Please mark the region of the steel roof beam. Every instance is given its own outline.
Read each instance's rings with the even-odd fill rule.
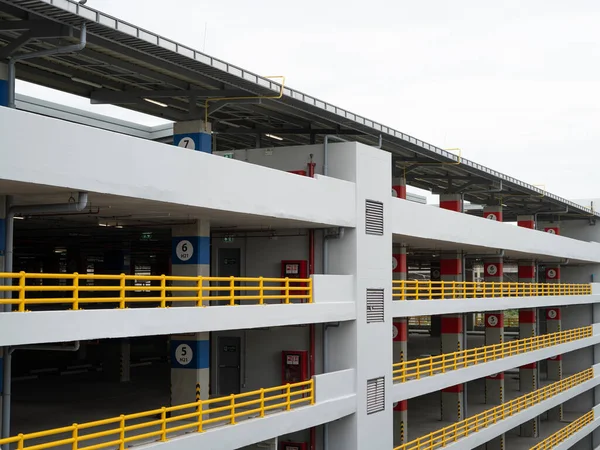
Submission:
[[[170,89],[160,90],[151,90],[135,89],[120,91],[114,91],[105,89],[92,92],[90,98],[92,104],[121,104],[134,103],[144,98],[153,98],[186,97],[190,98],[194,97],[198,98],[221,97],[233,97],[247,95],[247,92],[237,89],[226,89],[222,90],[210,89],[192,89],[183,90],[174,90]]]
[[[92,35],[88,40],[89,43],[120,53],[127,57],[140,62],[145,63],[149,66],[162,67],[165,61],[160,58],[152,56],[146,53],[142,53],[113,42],[107,40],[96,35]],[[189,83],[196,83],[217,89],[224,89],[226,85],[222,82],[202,75],[194,71],[169,63],[169,71],[189,80],[182,80],[186,85]],[[160,73],[153,70],[146,66],[142,66],[147,74],[150,73],[158,75]],[[115,65],[119,66],[125,61],[115,58]],[[141,67],[136,64],[132,65],[136,67]],[[145,75],[152,77],[154,75]]]

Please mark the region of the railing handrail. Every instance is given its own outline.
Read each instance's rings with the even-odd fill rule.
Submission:
[[[9,292],[9,298],[0,298],[0,304],[18,305],[18,312],[25,312],[27,305],[70,304],[73,310],[79,310],[82,303],[118,303],[118,309],[125,309],[128,304],[141,302],[158,303],[157,307],[166,308],[168,302],[191,302],[198,306],[205,306],[213,302],[224,302],[230,305],[251,301],[261,305],[274,301],[289,304],[296,300],[305,303],[313,303],[313,278],[235,277],[153,275],[102,274],[57,273],[14,273],[0,272],[0,280],[8,281],[0,285],[0,292]],[[26,296],[30,292],[41,293],[50,292],[69,293],[70,297],[35,298]],[[64,280],[68,285],[54,285],[27,284],[27,281]],[[142,291],[157,294],[153,296],[133,297],[127,294]],[[86,297],[80,294],[93,293],[114,294],[107,296]],[[136,282],[156,282],[155,285],[135,285]],[[100,284],[88,285],[89,280],[103,283],[114,282],[114,284]],[[13,293],[19,294],[12,299]]]
[[[420,379],[422,375],[432,375],[491,361],[568,342],[593,336],[593,326],[587,326],[578,328],[511,341],[500,344],[495,344],[432,356],[425,357],[393,364],[393,381],[406,382],[408,377]]]
[[[532,450],[549,450],[557,446],[557,445],[565,440],[587,425],[594,421],[594,410],[591,410],[568,425],[562,428],[534,446],[529,449]]]
[[[432,450],[446,446],[449,442],[454,442],[463,437],[467,436],[501,420],[502,420],[551,397],[593,378],[593,368],[588,369],[536,390],[458,422],[394,448],[394,450]]]
[[[167,433],[185,430],[193,430],[200,433],[205,431],[203,426],[221,422],[225,425],[234,425],[239,417],[258,415],[263,418],[266,412],[278,409],[289,411],[292,406],[305,403],[312,406],[315,402],[315,381],[313,377],[310,380],[268,388],[262,388],[254,391],[205,400],[200,400],[190,403],[161,408],[78,424],[31,433],[21,434],[0,440],[0,445],[18,443],[18,450],[41,450],[68,444],[72,444],[72,450],[77,450],[80,442],[112,435],[120,436],[110,441],[92,446],[81,447],[85,450],[119,446],[120,450],[124,450],[125,444],[156,437],[161,441],[167,441]],[[28,440],[59,435],[71,432],[71,437],[29,446],[24,445]],[[78,431],[111,424],[118,424],[117,428],[81,435]],[[160,430],[126,437],[126,431],[160,426]],[[152,417],[157,415],[161,418],[142,423],[126,424],[128,420]],[[169,427],[170,423],[190,419],[196,419],[185,424]],[[226,402],[226,406],[205,408],[205,406]],[[193,411],[174,415],[169,418],[170,413],[187,410]],[[228,412],[225,416],[211,417],[217,412]],[[268,396],[264,394],[278,391],[283,393]],[[258,398],[247,401],[248,396],[257,396]],[[237,399],[244,399],[244,402],[236,402]],[[275,404],[269,404],[277,400],[282,400]],[[252,407],[252,409],[238,409]],[[210,418],[203,418],[206,414]]]
[[[507,297],[570,295],[592,295],[592,284],[564,283],[541,283],[507,282],[434,281],[414,280],[392,280],[392,297],[396,300],[410,300],[460,298],[484,298]]]

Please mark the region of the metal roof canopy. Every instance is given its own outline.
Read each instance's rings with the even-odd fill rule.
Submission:
[[[0,61],[17,52],[27,53],[77,42],[81,25],[85,22],[88,30],[87,46],[82,52],[19,61],[16,72],[19,79],[89,98],[94,103],[108,103],[174,121],[204,119],[206,104],[215,135],[215,147],[219,150],[297,145],[322,142],[324,135],[336,135],[375,146],[381,139],[382,149],[392,152],[396,176],[406,175],[408,184],[437,193],[460,193],[470,202],[480,204],[503,204],[505,220],[515,220],[518,214],[539,214],[545,220],[584,219],[594,222],[600,213],[488,168],[373,121],[286,87],[281,98],[227,100],[222,97],[276,97],[282,86],[268,77],[262,77],[70,0],[0,0]],[[163,107],[143,99],[154,100],[169,106]],[[280,136],[283,140],[269,138],[267,134]],[[482,211],[469,211],[478,215]]]

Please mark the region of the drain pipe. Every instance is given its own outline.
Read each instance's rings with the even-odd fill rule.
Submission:
[[[79,43],[57,48],[43,50],[25,54],[21,54],[10,57],[8,63],[8,107],[15,108],[15,90],[16,70],[15,66],[18,61],[26,60],[34,58],[61,54],[78,52],[84,49],[87,43],[87,34],[86,23],[81,24],[80,41]]]
[[[534,213],[534,224],[537,229],[538,223],[538,216],[541,215],[552,214],[550,215],[558,214],[556,215],[565,214],[569,212],[569,207],[567,206],[564,211],[541,211]]]
[[[68,204],[10,206],[7,211],[6,224],[6,233],[5,272],[9,273],[13,272],[14,221],[15,215],[36,215],[48,213],[59,213],[80,212],[84,210],[88,203],[88,192],[79,192],[77,201]],[[12,348],[6,347],[5,355],[3,359],[3,374],[2,421],[1,438],[8,438],[10,434],[11,410],[12,370]],[[7,314],[12,311],[12,305],[5,304],[3,310]],[[5,444],[2,450],[9,450],[9,444]],[[8,279],[8,285],[12,284],[12,279]],[[84,36],[84,29],[82,29],[82,36]],[[9,298],[13,294],[6,294]]]

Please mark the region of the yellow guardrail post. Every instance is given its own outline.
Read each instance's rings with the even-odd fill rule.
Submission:
[[[262,276],[260,277],[259,278],[259,304],[262,305],[264,304],[264,280]]]
[[[161,286],[160,295],[160,307],[165,309],[166,305],[166,297],[167,299],[166,292],[166,277],[163,273],[160,280],[161,282],[160,288]]]
[[[311,378],[311,385],[310,383],[311,389],[311,395],[310,404],[313,405],[315,404],[315,382],[314,378]]]
[[[120,435],[119,450],[124,450],[125,448],[125,415],[122,414],[120,417]]]
[[[235,415],[235,394],[231,394],[230,397],[230,409],[231,413],[230,422],[231,425],[235,425],[236,424]]]
[[[73,281],[73,298],[72,309],[75,310],[79,310],[79,273],[75,271]]]
[[[197,302],[196,306],[201,307],[199,306],[204,306],[203,303],[203,276],[198,276],[197,287],[198,291],[197,296]]]
[[[287,411],[291,410],[291,384],[288,383],[287,385],[287,389],[286,396],[287,394],[286,401],[286,409]]]
[[[235,278],[236,277],[232,276],[230,278],[230,306],[236,305],[235,304]]]
[[[261,388],[260,391],[260,416],[262,419],[265,415],[265,397],[264,388]]]
[[[73,430],[72,431],[72,447],[71,445],[72,450],[77,450],[78,448],[78,425],[77,423],[73,423],[72,426]]]
[[[26,273],[22,271],[22,272],[19,273],[19,300],[18,311],[23,312],[25,311],[26,298],[25,294],[26,294],[25,288],[26,282]]]
[[[166,442],[167,440],[167,424],[166,407],[162,407],[161,410],[161,430],[160,441],[162,442]]]
[[[288,304],[290,303],[290,297],[289,299],[290,293],[290,284],[289,277],[286,277],[285,280],[285,303]]]
[[[120,297],[119,308],[121,309],[125,309],[126,305],[125,301],[126,297],[126,277],[124,273],[120,273]]]

